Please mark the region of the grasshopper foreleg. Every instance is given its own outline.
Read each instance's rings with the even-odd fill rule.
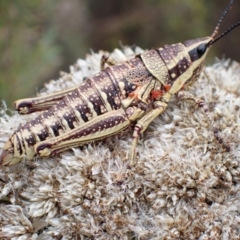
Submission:
[[[224,141],[219,132],[219,128],[217,127],[213,118],[211,114],[210,113],[208,106],[202,99],[195,98],[195,97],[189,94],[187,94],[183,91],[182,91],[177,94],[179,95],[177,95],[180,100],[187,101],[191,101],[195,103],[203,112],[206,115],[210,122],[213,128],[213,132],[216,139],[219,143],[223,145],[227,152],[230,151],[230,146]]]
[[[140,136],[146,129],[153,120],[157,117],[166,109],[167,105],[167,103],[159,101],[157,101],[153,103],[153,105],[154,109],[153,109],[140,119],[135,126],[133,136],[133,141],[131,150],[130,155],[130,166],[135,164],[135,160],[134,162],[135,156],[135,152],[138,141]]]

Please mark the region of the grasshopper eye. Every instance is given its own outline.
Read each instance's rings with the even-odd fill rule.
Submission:
[[[207,46],[204,42],[203,44],[200,44],[197,48],[197,53],[200,58],[206,51],[207,47]]]

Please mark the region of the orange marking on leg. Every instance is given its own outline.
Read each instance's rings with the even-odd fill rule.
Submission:
[[[137,98],[137,96],[138,96],[136,92],[131,92],[130,94],[129,92],[129,97],[133,98]]]
[[[151,98],[153,99],[157,99],[162,96],[164,92],[161,90],[152,90],[151,93]]]
[[[167,93],[170,89],[171,87],[171,85],[166,84],[165,86],[164,84],[164,87],[166,90]]]

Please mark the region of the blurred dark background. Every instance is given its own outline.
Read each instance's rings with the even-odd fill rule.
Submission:
[[[32,0],[23,0],[19,1],[9,0],[0,0],[0,99],[6,100],[9,107],[15,99],[34,96],[42,87],[44,82],[59,78],[59,70],[68,71],[69,65],[74,63],[79,58],[85,58],[86,53],[90,53],[90,49],[97,51],[101,49],[110,51],[120,47],[119,42],[125,45],[138,45],[144,49],[148,49],[182,41],[193,38],[203,37],[211,34],[220,16],[227,5],[229,0],[200,0],[196,1],[188,0],[119,0],[44,0],[40,1]],[[220,58],[224,57],[240,61],[240,50],[239,46],[240,32],[240,27],[215,45],[207,59],[208,64],[213,62],[214,57]],[[224,31],[231,25],[240,20],[240,1],[235,1],[234,6],[223,22],[220,32]]]

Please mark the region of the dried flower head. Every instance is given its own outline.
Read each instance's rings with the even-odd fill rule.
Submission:
[[[128,132],[101,142],[89,144],[82,147],[73,149],[53,158],[37,158],[30,162],[24,162],[10,168],[2,168],[0,174],[0,195],[1,199],[0,212],[0,239],[134,239],[212,239],[237,239],[240,235],[240,221],[239,217],[240,201],[240,160],[239,156],[240,110],[240,64],[224,59],[205,69],[210,79],[202,75],[190,90],[193,95],[201,97],[207,101],[224,138],[231,145],[231,151],[227,154],[215,139],[209,122],[205,115],[193,105],[179,102],[173,97],[166,111],[151,124],[137,147],[137,165],[128,170],[128,152],[132,133]],[[70,73],[62,73],[60,79],[47,83],[39,95],[45,95],[81,84],[84,77],[91,77],[100,70],[100,61],[104,51],[86,56],[86,60],[79,59],[75,65],[70,67]],[[18,125],[30,120],[37,114],[19,117],[15,112],[10,116],[6,115],[7,109],[3,104],[0,114],[0,148]],[[127,47],[122,50],[117,49],[110,55],[118,62],[124,61],[141,52],[140,48],[132,49]]]

